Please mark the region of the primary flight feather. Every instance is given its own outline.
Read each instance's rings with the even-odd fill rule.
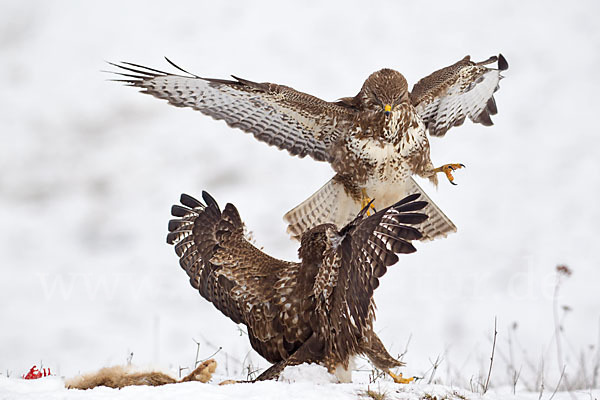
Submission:
[[[181,198],[181,205],[172,206],[172,215],[177,217],[170,221],[167,242],[174,245],[181,267],[186,271],[192,286],[218,309],[236,323],[246,324],[251,346],[273,365],[259,376],[258,380],[276,378],[286,366],[310,362],[323,364],[332,374],[337,368],[348,369],[350,358],[361,354],[367,356],[375,366],[387,372],[397,381],[403,380],[391,372],[390,368],[401,366],[401,362],[391,357],[373,330],[374,310],[373,292],[388,268],[399,260],[397,254],[415,252],[411,241],[421,238],[421,233],[414,227],[428,218],[421,212],[428,203],[416,200],[419,194],[409,196],[393,205],[367,217],[365,208],[348,224],[340,229],[332,224],[322,224],[312,228],[302,235],[298,253],[301,262],[287,262],[269,256],[249,243],[244,236],[244,225],[235,206],[228,203],[222,211],[209,193],[203,192],[204,203],[184,194]]]
[[[468,56],[423,78],[409,92],[408,83],[402,74],[392,69],[383,69],[370,74],[357,95],[330,102],[279,84],[254,82],[236,77],[232,80],[204,78],[187,72],[169,61],[181,73],[173,74],[131,63],[112,64],[121,68],[122,81],[178,107],[191,107],[215,119],[223,120],[230,126],[252,134],[259,140],[301,157],[310,156],[316,160],[329,162],[337,174],[313,195],[285,215],[289,232],[297,239],[307,229],[326,222],[344,227],[373,198],[372,209],[383,209],[409,193],[420,193],[429,204],[426,211],[430,218],[419,227],[425,239],[432,239],[456,231],[456,227],[432,201],[412,178],[415,174],[437,183],[437,172],[444,172],[452,183],[452,170],[462,167],[458,162],[435,168],[431,160],[428,135],[443,136],[451,127],[460,125],[467,119],[486,125],[492,125],[490,116],[497,113],[494,94],[502,77],[500,72],[509,68],[505,58],[500,55],[475,63]],[[497,68],[488,67],[494,62],[498,63]]]

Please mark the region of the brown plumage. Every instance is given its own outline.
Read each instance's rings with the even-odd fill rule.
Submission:
[[[454,64],[437,71],[422,79],[414,85],[411,95],[412,102],[423,119],[430,134],[434,136],[443,136],[453,126],[461,126],[467,116],[474,122],[487,126],[493,125],[490,115],[497,115],[497,108],[493,94],[498,88],[498,81],[503,77],[498,73],[494,73],[484,65],[498,61],[498,71],[508,70],[508,64],[504,56],[500,55],[478,63],[471,62],[469,55]]]
[[[368,199],[375,199],[374,208],[383,209],[410,193],[418,192],[425,198],[425,194],[411,176],[415,174],[437,183],[436,171],[431,161],[427,131],[433,136],[443,136],[450,127],[462,124],[467,117],[475,122],[491,125],[490,116],[497,112],[493,95],[501,78],[500,71],[509,67],[502,55],[477,63],[471,62],[469,56],[420,80],[409,93],[407,81],[400,72],[390,69],[379,70],[369,76],[356,96],[329,102],[285,86],[272,83],[258,83],[236,77],[232,80],[204,78],[191,74],[172,63],[183,75],[172,74],[130,63],[113,64],[121,69],[124,82],[179,107],[191,107],[215,119],[224,120],[228,125],[253,134],[257,139],[301,157],[310,156],[316,160],[329,162],[336,173],[333,178],[311,197],[287,213],[284,218],[289,224],[288,231],[297,239],[307,229],[323,223],[332,223],[340,227],[351,221]],[[420,228],[424,239],[432,239],[456,231],[456,227],[433,202],[429,198],[426,212],[431,218]],[[484,66],[498,60],[498,69]]]
[[[218,309],[236,323],[246,324],[252,348],[274,365],[259,376],[258,380],[276,378],[285,366],[317,361],[332,372],[339,366],[347,369],[350,358],[363,353],[379,368],[386,370],[402,364],[387,353],[372,327],[375,307],[372,296],[387,268],[398,261],[397,253],[410,253],[416,251],[410,241],[421,238],[421,233],[411,225],[422,223],[428,216],[418,212],[426,206],[426,202],[415,200],[419,195],[413,195],[366,218],[366,208],[349,224],[340,230],[332,224],[319,225],[302,234],[299,251],[300,263],[288,262],[272,258],[255,247],[244,238],[244,226],[236,208],[228,203],[222,212],[213,198],[203,191],[204,204],[188,195],[181,195],[181,205],[172,206],[172,214],[178,218],[170,221],[167,242],[174,245],[182,268],[187,272],[192,286]]]

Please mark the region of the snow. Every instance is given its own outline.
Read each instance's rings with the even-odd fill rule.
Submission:
[[[302,364],[302,365],[286,367],[279,377],[278,381],[290,383],[308,382],[316,385],[330,383],[337,383],[337,378],[333,375],[328,373],[325,367],[315,364]]]
[[[119,389],[100,387],[88,390],[77,390],[65,389],[62,379],[55,377],[49,377],[36,380],[28,380],[0,377],[0,399],[84,399],[88,400],[109,399],[208,399],[212,400],[231,399],[261,400],[266,399],[300,399],[304,400],[319,399],[343,400],[372,399],[367,393],[385,394],[385,399],[419,400],[444,399],[452,400],[481,399],[497,400],[509,397],[515,400],[538,400],[539,393],[521,393],[514,395],[504,388],[493,390],[483,395],[466,390],[449,386],[426,384],[412,384],[406,385],[396,384],[389,381],[379,381],[371,383],[333,383],[325,368],[320,366],[303,364],[299,366],[286,368],[280,380],[252,383],[242,383],[219,385],[216,379],[209,383],[190,382],[166,385],[157,387],[139,386],[132,386]],[[567,399],[583,399],[596,398],[600,394],[600,390],[557,393],[553,397],[558,400]]]
[[[17,379],[36,363],[66,377],[125,362],[132,352],[134,362],[175,372],[194,363],[198,341],[200,359],[217,352],[218,372],[224,378],[245,379],[247,369],[266,368],[269,364],[250,350],[247,336],[192,289],[165,240],[169,209],[183,191],[194,196],[207,189],[221,204],[235,203],[258,244],[273,256],[294,260],[298,245],[287,238],[282,215],[318,189],[333,175],[328,165],[287,155],[194,111],[175,107],[108,80],[106,61],[129,61],[169,70],[163,55],[199,75],[224,78],[231,74],[258,81],[282,83],[329,100],[355,94],[369,73],[386,66],[402,71],[411,85],[426,74],[470,54],[477,61],[501,51],[511,65],[496,97],[499,111],[492,128],[467,123],[450,131],[444,139],[431,139],[433,163],[462,162],[468,167],[455,173],[457,187],[442,183],[437,190],[424,182],[425,189],[458,227],[458,232],[444,240],[417,244],[418,251],[391,267],[374,295],[379,308],[375,328],[392,355],[402,353],[410,337],[404,374],[430,377],[434,359],[443,359],[432,381],[463,389],[487,374],[495,316],[498,320],[498,341],[491,387],[511,386],[512,372],[521,371],[517,391],[537,399],[543,371],[544,398],[548,398],[562,370],[555,351],[553,305],[556,264],[566,263],[574,272],[559,290],[558,306],[568,305],[571,311],[561,312],[564,363],[570,381],[582,378],[591,383],[599,352],[600,298],[597,293],[600,271],[597,243],[600,233],[599,132],[594,120],[598,110],[600,28],[596,20],[600,5],[594,1],[568,2],[519,1],[489,2],[405,2],[311,1],[292,5],[281,2],[192,2],[176,5],[141,0],[91,2],[3,0],[0,4],[0,309],[0,369],[3,391],[12,397],[56,396],[88,396]],[[237,389],[204,386],[218,395],[260,395],[261,388],[276,388],[288,397],[303,395],[293,389],[302,383],[271,382]],[[102,397],[143,393],[151,398],[172,391],[196,392],[198,384],[170,388],[92,391]],[[345,392],[347,386],[325,384],[317,390]],[[371,368],[361,360],[358,369]]]

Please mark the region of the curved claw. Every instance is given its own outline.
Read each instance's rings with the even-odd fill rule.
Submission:
[[[393,379],[395,383],[406,384],[407,384],[415,380],[415,377],[405,378],[402,376],[402,372],[397,375],[389,371],[388,372],[388,373]]]
[[[366,207],[366,216],[369,216],[376,213],[377,212],[374,206],[374,199],[369,198],[369,197],[366,192],[366,189],[363,188],[361,191],[362,193],[361,208],[363,213]],[[371,215],[371,211],[372,209],[373,213]]]
[[[449,181],[452,185],[457,185],[454,181],[454,176],[453,178],[452,172],[458,169],[462,168],[466,168],[464,164],[460,163],[456,163],[454,164],[446,164],[434,169],[433,171],[437,173],[437,172],[441,172],[445,173],[446,176]]]

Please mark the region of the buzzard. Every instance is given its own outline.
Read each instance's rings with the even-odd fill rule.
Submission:
[[[413,173],[437,183],[437,172],[444,172],[453,184],[452,170],[464,166],[457,163],[434,167],[430,159],[430,148],[427,132],[433,136],[443,136],[451,127],[461,125],[467,118],[483,125],[493,125],[490,116],[497,113],[494,94],[502,77],[500,71],[508,69],[508,64],[501,54],[480,62],[472,62],[469,56],[422,79],[409,92],[407,81],[400,72],[390,69],[382,69],[369,76],[356,96],[329,102],[285,86],[272,83],[259,83],[236,77],[232,80],[203,78],[185,71],[167,59],[182,74],[173,74],[131,63],[111,64],[120,68],[123,79],[116,79],[179,107],[190,107],[239,129],[253,134],[257,139],[301,157],[310,156],[316,160],[329,162],[337,174],[314,194],[283,217],[289,223],[288,232],[297,238],[307,229],[327,222],[343,227],[373,198],[372,209],[383,209],[410,193],[420,193],[429,204],[426,211],[430,218],[420,228],[424,239],[432,239],[456,231],[456,227],[428,197],[412,178]],[[498,62],[497,69],[486,66]]]
[[[320,224],[302,234],[298,254],[301,262],[287,262],[268,256],[245,239],[243,223],[235,206],[227,204],[222,212],[215,200],[204,191],[202,197],[205,204],[185,194],[181,196],[181,205],[172,206],[172,215],[178,218],[169,220],[167,242],[174,245],[181,267],[187,272],[191,285],[224,314],[237,323],[246,324],[251,346],[273,365],[260,375],[257,380],[274,379],[287,366],[309,362],[322,364],[331,372],[347,370],[350,359],[359,354],[367,356],[377,368],[384,370],[398,382],[407,382],[401,375],[394,375],[389,369],[404,364],[389,355],[381,341],[373,330],[374,310],[373,292],[387,268],[398,261],[397,253],[411,253],[416,250],[410,241],[421,238],[421,233],[413,225],[422,223],[428,217],[420,212],[428,203],[416,200],[420,194],[414,194],[370,216],[366,216],[367,206],[347,225],[341,229],[332,224]]]

